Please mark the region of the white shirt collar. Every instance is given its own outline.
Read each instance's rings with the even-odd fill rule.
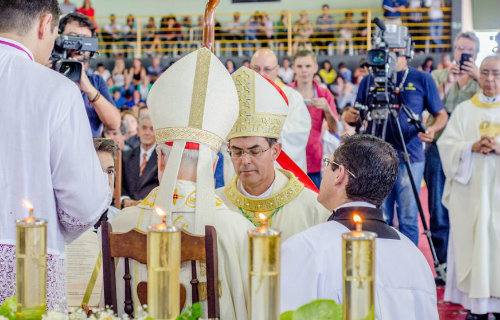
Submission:
[[[144,150],[142,144],[140,146],[140,161],[142,164],[143,154],[147,154],[146,159],[146,161],[150,161],[149,160],[152,154],[155,150],[156,145],[155,145],[148,150],[149,151]]]
[[[490,97],[486,96],[481,92],[479,94],[479,100],[484,103],[489,104],[496,103],[500,101],[500,95],[494,97]]]
[[[273,182],[269,188],[263,193],[261,195],[255,196],[250,194],[246,191],[241,183],[240,184],[240,190],[243,195],[249,198],[254,199],[260,199],[269,197],[272,193],[274,185],[274,180]]]
[[[35,61],[32,53],[27,47],[20,43],[14,40],[0,37],[0,46],[2,47],[11,49],[11,51],[15,52],[20,55],[31,60],[31,61]]]
[[[341,208],[350,207],[365,207],[376,208],[376,206],[370,203],[363,201],[354,201],[352,202],[344,203],[336,208],[335,211]]]

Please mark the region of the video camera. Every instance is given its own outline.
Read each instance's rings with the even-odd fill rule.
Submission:
[[[379,19],[375,17],[374,22],[377,26],[377,30],[373,42],[375,49],[369,50],[367,54],[367,63],[371,68],[376,88],[374,100],[375,103],[391,103],[391,94],[397,81],[397,55],[404,55],[410,59],[412,56],[412,43],[411,38],[408,33],[408,28],[404,26],[392,25],[386,25]],[[402,49],[398,52],[391,52],[390,49]]]
[[[83,66],[81,62],[68,59],[70,52],[74,52],[76,51],[83,55],[88,52],[89,54],[86,58],[92,58],[94,54],[98,51],[98,38],[64,35],[59,35],[55,42],[54,48],[51,56],[51,60],[53,64],[53,69],[57,71],[75,82],[79,81],[81,77],[81,73],[83,72]]]

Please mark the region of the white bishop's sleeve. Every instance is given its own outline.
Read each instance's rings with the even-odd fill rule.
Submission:
[[[72,86],[68,91],[64,100],[64,107],[59,109],[59,116],[51,123],[50,146],[50,165],[53,188],[56,202],[56,208],[61,231],[66,242],[71,242],[93,225],[107,208],[111,201],[111,192],[106,175],[103,171],[93,145],[92,137],[88,120],[80,93],[76,86]]]

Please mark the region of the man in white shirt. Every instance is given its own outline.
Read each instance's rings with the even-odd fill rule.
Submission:
[[[27,218],[28,212],[21,206],[24,198],[33,204],[35,217],[47,220],[47,309],[51,310],[62,302],[66,293],[65,286],[65,257],[64,243],[72,241],[96,222],[111,201],[111,195],[106,176],[102,171],[92,142],[89,124],[79,89],[72,81],[46,67],[57,35],[58,19],[60,12],[57,0],[24,1],[20,0],[0,0],[0,94],[3,100],[0,109],[0,167],[0,272],[0,304],[7,298],[16,294],[16,275],[15,271],[16,249],[16,235],[15,220]]]
[[[356,135],[345,138],[332,157],[325,159],[325,168],[318,201],[334,212],[327,222],[310,228],[290,238],[282,247],[281,300],[281,311],[294,310],[315,299],[332,299],[342,304],[343,294],[342,263],[342,234],[355,228],[352,218],[354,211],[363,218],[363,229],[377,233],[375,260],[375,314],[377,318],[386,320],[397,319],[413,320],[422,319],[431,320],[438,319],[436,290],[431,270],[423,255],[408,238],[385,223],[380,207],[391,190],[397,177],[399,160],[396,152],[389,144],[378,138],[366,135]]]
[[[286,84],[292,83],[294,81],[294,77],[295,75],[293,70],[291,66],[290,60],[288,58],[284,58],[282,61],[282,65],[283,66],[279,67],[278,75],[283,81]]]
[[[253,55],[251,61],[251,68],[262,75],[275,82],[286,95],[289,103],[289,111],[282,130],[280,138],[283,149],[292,160],[305,172],[307,172],[306,147],[308,141],[311,128],[311,118],[303,99],[299,92],[281,82],[278,77],[279,64],[275,53],[269,49],[259,49]]]

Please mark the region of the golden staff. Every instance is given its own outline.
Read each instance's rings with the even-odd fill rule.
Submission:
[[[215,11],[220,1],[221,0],[208,0],[206,5],[204,18],[203,25],[203,46],[207,48],[213,52],[214,50],[214,37]]]

